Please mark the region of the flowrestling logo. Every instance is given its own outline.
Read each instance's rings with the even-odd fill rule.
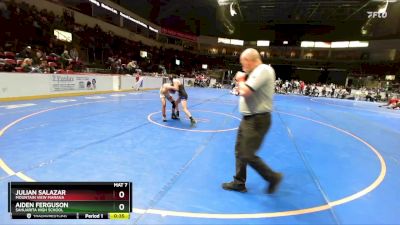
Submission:
[[[373,12],[369,11],[367,12],[368,14],[368,18],[380,18],[382,19],[387,18],[387,14],[386,10],[385,12]]]
[[[389,4],[389,0],[386,0],[386,2],[385,6],[381,8],[377,11],[367,11],[368,17],[369,18],[378,18],[383,19],[387,18],[387,8]]]

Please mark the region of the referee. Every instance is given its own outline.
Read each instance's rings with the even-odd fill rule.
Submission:
[[[275,192],[283,177],[282,174],[275,172],[264,163],[262,159],[257,156],[256,153],[262,144],[264,137],[267,133],[271,125],[271,119],[272,103],[275,85],[275,73],[272,67],[263,64],[260,55],[257,50],[251,48],[244,50],[240,57],[240,62],[245,73],[238,72],[235,77],[237,84],[238,95],[240,95],[239,105],[239,109],[244,118],[241,121],[237,136],[235,149],[236,173],[232,182],[222,184],[223,189],[241,192],[248,192],[245,185],[246,179],[246,169],[248,164],[262,176],[265,180],[269,182],[267,193],[271,194]]]

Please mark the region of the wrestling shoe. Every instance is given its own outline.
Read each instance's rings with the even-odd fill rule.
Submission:
[[[195,119],[191,117],[190,119],[191,125],[192,126],[196,124],[197,123]]]

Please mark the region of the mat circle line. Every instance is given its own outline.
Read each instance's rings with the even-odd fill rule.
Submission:
[[[157,112],[150,113],[147,117],[148,121],[154,124],[165,128],[178,130],[183,131],[196,132],[209,133],[224,132],[236,130],[239,128],[237,127],[226,129],[206,130],[199,130],[184,128],[175,127],[162,124],[153,120],[152,117],[154,115],[161,113],[161,111],[157,111]],[[205,110],[190,110],[192,111],[196,111],[201,112],[212,113],[227,116],[235,119],[240,121],[241,119],[241,118],[225,113],[211,111]]]

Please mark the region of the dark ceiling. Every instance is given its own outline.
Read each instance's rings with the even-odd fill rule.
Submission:
[[[264,39],[277,40],[288,39],[289,41],[307,38],[311,40],[323,38],[328,39],[345,39],[361,37],[361,28],[368,20],[367,11],[377,11],[387,0],[271,0],[116,0],[123,6],[161,26],[198,35],[222,36],[249,40]],[[232,2],[237,15],[231,17],[230,8]],[[400,1],[390,0],[388,9],[394,4],[400,5]]]
[[[345,20],[365,20],[366,16],[366,11],[375,11],[380,3],[379,1],[359,0],[327,0],[323,1],[311,0],[257,0],[259,1],[251,0],[240,0],[239,5],[242,10],[244,19],[247,22],[262,23],[272,20],[287,23],[295,23],[307,21],[319,23],[326,23],[339,22]],[[220,0],[220,2],[228,2],[231,0]]]
[[[119,0],[121,5],[139,15],[159,25],[179,31],[195,34],[215,34],[217,31],[216,23],[217,25],[216,11],[218,7],[216,0],[132,0]]]

